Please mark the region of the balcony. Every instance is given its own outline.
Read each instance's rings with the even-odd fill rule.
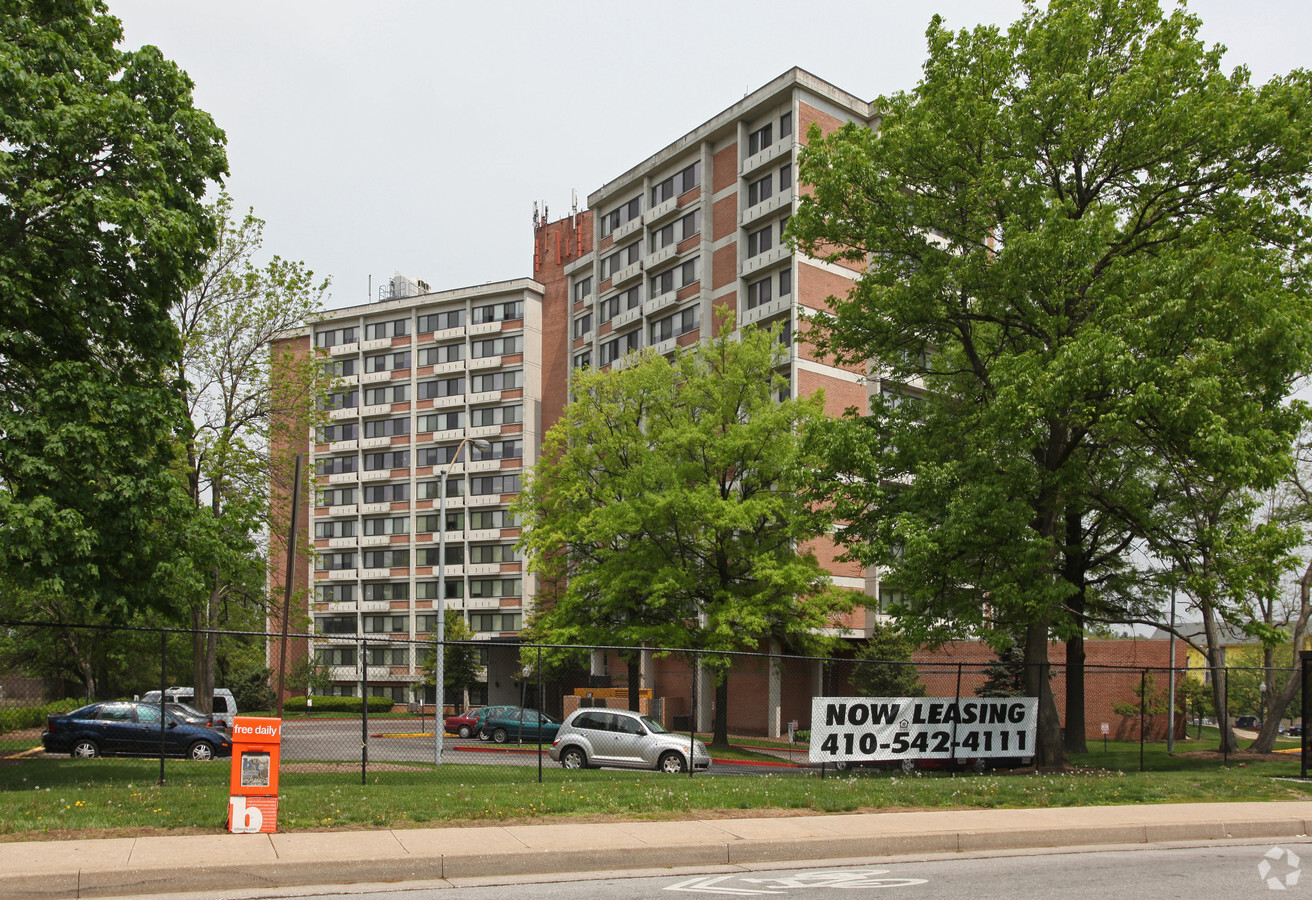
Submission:
[[[391,535],[371,535],[359,537],[359,545],[363,547],[387,546],[391,543]]]
[[[677,243],[673,242],[666,246],[650,254],[643,259],[643,264],[646,270],[651,270],[661,263],[666,261],[677,255]]]
[[[644,223],[644,217],[640,215],[631,220],[618,228],[611,234],[612,239],[617,243],[626,237],[641,229]]]
[[[333,581],[352,581],[358,579],[358,571],[355,569],[335,569],[328,572],[328,580]]]
[[[769,147],[764,148],[757,153],[741,161],[739,175],[744,177],[772,162],[785,157],[790,157],[793,145],[792,136],[790,135],[777,141]]]
[[[645,223],[649,226],[654,226],[669,217],[680,209],[677,197],[672,197],[651,208],[644,214],[643,218]]]
[[[618,313],[611,321],[613,329],[618,329],[636,320],[641,317],[643,310],[642,306],[640,305]]]
[[[753,223],[761,218],[785,208],[791,208],[793,197],[793,189],[790,187],[759,203],[740,212],[739,217],[739,224],[745,227]]]
[[[329,411],[329,416],[332,421],[340,420],[360,417],[359,408],[354,406],[335,409]]]
[[[391,412],[391,403],[376,404],[365,406],[361,408],[361,415],[365,417],[369,417],[387,414]]]
[[[740,277],[745,277],[788,258],[792,255],[787,245],[780,245],[743,261],[741,265]]]
[[[361,449],[371,449],[383,447],[387,447],[391,445],[391,437],[383,436],[385,437],[379,437],[364,439],[360,441],[360,445]]]
[[[490,356],[470,360],[467,367],[471,370],[478,370],[497,367],[501,364],[501,356]]]
[[[643,271],[643,262],[639,260],[619,270],[612,276],[611,283],[612,288],[617,288],[640,277]]]
[[[358,447],[358,442],[353,439],[348,441],[343,441],[333,442],[329,444],[329,453],[336,453],[356,450]]]
[[[478,336],[488,334],[499,333],[502,329],[502,323],[499,321],[492,321],[469,326],[468,333],[472,336]]]
[[[786,295],[751,309],[744,310],[740,319],[743,325],[752,324],[767,319],[784,311],[790,307],[792,299],[791,295]]]
[[[378,339],[368,340],[360,343],[360,349],[365,352],[380,349],[392,347],[392,338],[380,338]]]
[[[391,373],[387,370],[372,372],[360,374],[360,383],[367,385],[390,380]]]
[[[360,350],[360,345],[357,341],[352,343],[346,343],[333,346],[329,351],[332,357],[341,357],[358,354]]]
[[[330,538],[328,543],[329,549],[352,548],[357,547],[357,539],[354,535],[349,537],[338,537]]]
[[[329,485],[344,484],[355,483],[359,481],[359,472],[340,472],[327,475]]]
[[[371,503],[361,505],[360,510],[361,514],[368,515],[384,513],[389,512],[392,504],[384,502],[385,503]]]

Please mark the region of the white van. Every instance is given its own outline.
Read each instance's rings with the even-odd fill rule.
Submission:
[[[237,705],[230,689],[214,688],[212,712],[216,719],[221,719],[225,727],[231,730],[234,719],[238,712]],[[179,702],[194,706],[195,690],[190,687],[168,687],[164,693],[168,702]],[[141,696],[141,702],[159,703],[160,693],[157,689]]]

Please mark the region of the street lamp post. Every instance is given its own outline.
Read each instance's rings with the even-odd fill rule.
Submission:
[[[450,470],[459,459],[461,451],[468,442],[481,450],[488,450],[491,446],[489,442],[482,439],[466,438],[459,443],[451,460],[441,471],[439,487],[439,543],[437,625],[435,669],[435,764],[442,764],[444,724],[445,628],[445,531],[446,485]]]

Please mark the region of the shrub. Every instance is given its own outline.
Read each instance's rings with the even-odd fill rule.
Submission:
[[[363,705],[360,697],[314,696],[312,710],[361,714]],[[368,710],[372,713],[390,712],[394,704],[390,698],[382,697],[368,697]],[[283,706],[284,711],[307,711],[307,699],[304,695],[285,699]]]
[[[77,709],[86,704],[85,699],[64,699],[40,706],[6,708],[0,709],[0,734],[19,729],[45,726],[47,715],[64,713]]]

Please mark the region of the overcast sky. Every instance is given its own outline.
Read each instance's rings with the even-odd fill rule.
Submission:
[[[582,208],[589,193],[795,65],[866,100],[915,86],[924,59],[924,28],[936,11],[954,28],[1014,21],[1024,7],[1020,0],[831,0],[792,3],[665,0],[661,2],[447,2],[440,0],[108,0],[109,9],[123,21],[126,47],[155,44],[193,77],[196,102],[227,132],[230,173],[226,185],[239,208],[252,207],[266,222],[266,251],[302,261],[332,280],[330,307],[364,303],[397,270],[442,290],[531,275],[532,203],[546,203],[554,220],[568,213],[573,188]],[[1248,65],[1257,81],[1312,63],[1312,13],[1304,0],[1194,0],[1188,5],[1204,19],[1204,40],[1229,46],[1226,66]]]

